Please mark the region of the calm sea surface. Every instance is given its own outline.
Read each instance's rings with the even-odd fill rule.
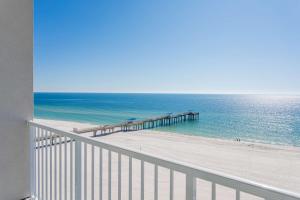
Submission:
[[[168,127],[157,128],[157,130],[210,137],[230,139],[240,138],[243,140],[296,146],[300,146],[300,96],[272,96],[250,95],[195,95],[163,94],[113,94],[79,93],[34,93],[34,113],[36,118],[85,122],[96,124],[107,124],[118,123],[131,118],[142,119],[153,117],[169,113],[183,112],[191,110],[200,112],[200,121],[187,122]]]

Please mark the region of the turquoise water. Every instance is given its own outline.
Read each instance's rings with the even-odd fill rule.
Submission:
[[[130,118],[143,119],[173,112],[173,113],[191,110],[200,112],[200,121],[188,122],[169,127],[157,128],[159,130],[194,135],[199,135],[209,137],[230,139],[241,138],[241,140],[296,146],[300,146],[300,96],[273,96],[251,95],[202,95],[186,94],[182,95],[176,94],[107,94],[85,93],[34,93],[34,113],[36,118],[85,122],[96,124],[107,124],[118,123]]]

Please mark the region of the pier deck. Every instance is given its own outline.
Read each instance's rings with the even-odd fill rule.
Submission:
[[[97,133],[101,133],[98,135],[105,135],[110,134],[116,132],[121,132],[134,131],[146,129],[150,129],[158,127],[169,126],[179,123],[187,121],[195,120],[199,119],[199,112],[186,112],[182,113],[174,114],[175,115],[170,114],[153,118],[143,120],[135,121],[127,121],[119,124],[111,125],[98,126],[89,128],[81,129],[73,128],[73,132],[80,134],[80,133],[84,133],[93,132],[93,136],[97,136]]]

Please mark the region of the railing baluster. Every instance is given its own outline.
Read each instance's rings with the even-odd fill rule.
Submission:
[[[45,189],[44,178],[44,161],[45,155],[44,157],[45,152],[44,141],[45,137],[44,139],[44,130],[42,130],[41,146],[42,154],[42,167],[41,171],[42,173],[42,187],[41,198],[44,199],[44,195],[45,193],[44,194]]]
[[[59,136],[59,200],[62,200],[62,138],[63,137]]]
[[[34,152],[35,154],[34,145],[34,134],[33,129],[34,128],[30,127],[29,132],[29,145],[30,159],[30,163],[33,163],[33,166],[31,167],[30,168],[30,196],[33,197],[34,195],[34,177],[35,179],[34,173]]]
[[[196,200],[197,198],[197,181],[195,177],[193,177],[193,199]]]
[[[53,148],[52,143],[52,134],[50,131],[50,137],[49,135],[50,140],[49,144],[50,152],[50,200],[52,200],[52,192],[53,194],[52,187],[52,181],[53,183],[52,178],[53,180],[52,173],[52,163],[53,165],[52,156],[52,146]]]
[[[65,160],[64,165],[64,186],[65,186],[64,190],[65,198],[63,199],[67,200],[67,137],[64,137],[64,162]]]
[[[73,139],[70,138],[70,200],[73,200]]]
[[[84,200],[87,200],[87,143],[84,143]]]
[[[38,198],[41,198],[42,185],[42,181],[41,179],[42,175],[41,171],[42,173],[42,150],[41,145],[42,147],[41,140],[41,130],[42,129],[38,128],[38,143],[37,141],[38,145],[37,149],[38,151],[38,189],[37,187],[38,193]]]
[[[121,185],[121,179],[122,175],[121,174],[122,170],[121,169],[121,155],[119,152],[118,157],[118,200],[121,200],[121,190],[122,192],[121,187],[122,183]]]
[[[212,200],[216,200],[216,184],[214,183],[212,183]]]
[[[174,191],[173,193],[174,185],[174,172],[171,168],[170,171],[170,200],[173,200],[173,195]]]
[[[41,143],[40,145],[41,141],[41,131],[39,127],[38,129],[38,145],[37,149],[38,153],[38,198],[41,198],[41,168],[40,170],[41,166]]]
[[[111,200],[111,152],[109,149],[108,154],[108,200]]]
[[[44,174],[43,176],[44,168],[44,155],[43,140],[43,131],[44,130],[40,129],[41,134],[40,141],[40,153],[42,158],[41,159],[41,171],[40,169],[41,176],[40,181],[41,185],[40,188],[41,186],[40,190],[41,188],[40,193],[40,198],[43,198],[43,190],[44,186],[42,185],[44,185],[43,180],[44,182]]]
[[[102,187],[102,172],[103,158],[102,153],[102,149],[100,146],[99,151],[99,199],[102,200],[102,190],[103,192]]]
[[[158,200],[158,168],[157,164],[155,164],[154,175],[155,173],[154,178],[154,200]]]
[[[29,146],[30,160],[29,162],[34,164],[34,152],[35,154],[34,147],[34,137],[32,127],[30,127],[29,130]],[[31,167],[30,168],[30,196],[33,197],[34,195],[34,176],[35,178],[34,174],[34,170],[33,166]]]
[[[91,162],[91,169],[92,167],[91,172],[91,199],[94,200],[94,183],[95,185],[94,178],[94,145],[92,145],[92,149]]]
[[[236,190],[236,200],[240,200],[240,191],[238,190]]]
[[[186,200],[195,200],[196,198],[196,181],[195,181],[196,179],[190,174],[186,174]]]
[[[141,160],[141,200],[144,200],[144,162],[145,161]]]
[[[46,181],[45,185],[46,189],[45,196],[46,197],[45,200],[48,200],[48,193],[49,195],[48,188],[48,138],[47,140],[48,136],[48,132],[49,131],[45,130],[45,138],[44,142],[45,146],[44,146],[46,154],[45,152],[45,181]]]
[[[34,158],[33,156],[34,164],[34,171],[33,175],[34,175],[33,179],[34,183],[34,196],[36,199],[37,195],[37,183],[36,185],[37,179],[37,169],[35,168],[37,168],[36,164],[37,166],[37,149],[38,151],[37,146],[38,146],[37,143],[36,138],[37,140],[37,128],[33,127],[32,128],[34,136],[33,141],[33,146],[34,156],[33,154]]]
[[[54,141],[55,140],[54,146],[55,144],[54,149],[54,200],[57,200],[57,185],[58,187],[57,180],[57,135],[54,135],[55,137]]]
[[[132,157],[129,156],[129,200],[132,200]]]
[[[81,200],[81,153],[82,155],[81,148],[81,142],[77,141],[75,141],[75,200]]]

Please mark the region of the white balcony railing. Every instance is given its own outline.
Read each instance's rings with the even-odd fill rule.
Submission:
[[[237,199],[235,200],[246,199],[287,200],[300,200],[300,196],[296,194],[257,183],[209,170],[163,158],[156,155],[152,155],[120,147],[84,136],[56,129],[34,122],[29,122],[31,138],[31,157],[32,161],[31,180],[32,195],[35,199],[44,200],[76,200],[133,199],[152,199],[156,200],[175,199],[183,199],[190,200],[206,198],[211,200],[222,199]]]

